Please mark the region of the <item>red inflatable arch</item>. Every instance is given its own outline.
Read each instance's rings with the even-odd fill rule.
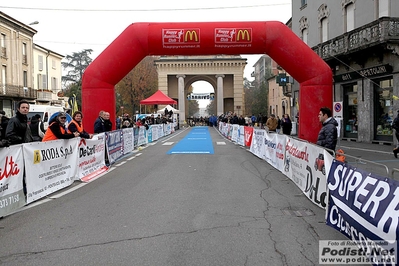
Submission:
[[[301,40],[284,23],[273,21],[266,22],[211,22],[189,23],[134,23],[127,27],[89,66],[84,72],[82,86],[82,110],[85,116],[85,127],[89,132],[93,132],[94,122],[100,110],[109,111],[115,129],[115,112],[116,108],[114,86],[133,68],[145,57],[149,55],[201,55],[224,54],[228,55],[247,54],[267,54],[288,72],[294,79],[300,83],[300,119],[298,136],[302,139],[315,143],[320,127],[318,116],[319,108],[323,106],[332,107],[332,72],[329,66]]]

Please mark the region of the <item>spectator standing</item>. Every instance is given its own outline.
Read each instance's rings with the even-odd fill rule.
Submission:
[[[337,142],[337,129],[338,123],[332,116],[332,110],[327,107],[321,107],[318,116],[319,117],[319,121],[322,123],[322,127],[318,135],[317,143],[316,144],[331,150],[335,151],[336,146]]]
[[[112,122],[110,120],[110,113],[108,112],[104,112],[104,126],[105,132],[113,131],[112,130]]]
[[[254,127],[257,120],[256,116],[253,114],[252,113],[251,120],[251,126]]]
[[[281,125],[283,134],[287,135],[291,135],[292,127],[292,122],[288,114],[284,114],[284,117],[282,118]]]
[[[46,131],[44,128],[44,125],[41,118],[40,114],[36,114],[35,116],[36,116],[39,122],[40,131],[41,131],[40,133],[39,131],[39,135],[41,135],[41,133],[42,131],[43,135],[42,137],[43,137]]]
[[[396,159],[397,157],[398,152],[399,154],[399,110],[396,112],[398,113],[396,118],[394,120],[392,124],[392,128],[395,129],[395,136],[398,142],[396,147],[393,150],[393,152]]]
[[[83,127],[82,118],[83,120],[83,115],[81,111],[77,111],[73,114],[72,119],[68,126],[68,131],[71,132],[78,132],[81,138],[90,139],[93,137],[93,134],[90,134],[85,131]]]
[[[101,110],[99,113],[99,115],[97,119],[95,120],[94,125],[94,133],[100,133],[105,132],[104,125],[104,117],[103,119],[104,113],[106,111]]]
[[[247,126],[250,126],[251,124],[251,116],[250,118],[247,114],[244,118],[245,120],[245,124],[243,125]]]
[[[11,145],[32,142],[33,138],[28,124],[28,120],[27,115],[29,112],[30,107],[29,102],[23,100],[18,103],[17,110],[15,116],[10,119],[7,126],[6,131],[6,139],[10,140]]]
[[[262,123],[262,127],[260,128],[264,129],[265,128],[265,124],[266,124],[268,119],[267,115],[262,115],[262,119],[261,117]]]
[[[94,133],[100,133],[107,132],[112,130],[112,123],[110,120],[110,114],[107,112],[103,110],[102,109],[99,113],[99,117],[95,120],[94,125]]]
[[[72,132],[74,133],[69,133],[67,128],[66,127],[65,122],[66,124],[66,113],[64,112],[59,112],[55,119],[49,126],[43,138],[42,142],[60,139],[71,139],[75,137],[79,137],[80,133],[78,131]]]
[[[277,116],[277,120],[278,122],[276,130],[277,133],[280,133],[281,127],[281,118],[280,120],[279,116]]]
[[[44,137],[44,133],[40,128],[40,122],[37,116],[33,116],[31,119],[30,123],[29,125],[33,140],[34,141],[38,141],[38,142],[42,141],[43,137]]]
[[[241,114],[238,118],[238,122],[237,120],[238,125],[243,126],[245,125],[245,120],[243,116]]]
[[[7,117],[5,112],[4,110],[0,110],[0,140],[5,139],[6,131],[7,126],[10,119],[10,118]]]
[[[263,128],[263,123],[262,125],[263,117],[262,113],[259,113],[258,118],[257,116],[257,120],[256,123],[257,121],[257,125],[259,128]]]
[[[130,118],[128,113],[125,113],[122,120],[122,128],[126,128],[133,127],[133,123],[131,119]]]
[[[277,132],[276,131],[278,125],[278,121],[274,114],[270,114],[272,115],[267,119],[266,126],[267,126],[269,131],[273,132]]]

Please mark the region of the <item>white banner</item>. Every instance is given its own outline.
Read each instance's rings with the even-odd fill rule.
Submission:
[[[264,142],[265,146],[264,157],[265,160],[274,167],[282,172],[283,172],[284,168],[285,157],[285,153],[286,135],[282,135],[274,133],[266,133],[265,136]]]
[[[245,146],[245,141],[244,126],[239,126],[238,132],[237,136],[238,135],[237,143],[242,146]]]
[[[286,155],[284,171],[283,173],[292,180],[313,203],[324,209],[326,208],[326,173],[328,173],[326,168],[325,157],[331,156],[322,148],[318,146],[288,137],[286,144]]]
[[[139,128],[138,141],[137,145],[140,146],[144,145],[148,143],[147,141],[147,137],[146,133],[147,134],[146,130],[144,126],[140,126]]]
[[[73,138],[75,139],[63,140],[57,140],[46,142],[40,142],[28,143],[23,145],[23,150],[26,173],[27,203],[30,203],[54,192],[72,184],[77,177],[78,151],[78,143],[81,138]]]
[[[252,140],[250,148],[250,152],[254,154],[259,157],[259,158],[264,159],[264,140],[266,133],[267,132],[263,129],[254,129]]]
[[[1,172],[0,173],[0,217],[4,216],[20,208],[26,204],[25,197],[23,190],[23,181],[24,165],[23,156],[22,145],[14,145],[7,148],[1,148],[0,151]]]
[[[134,129],[132,128],[124,128],[123,130],[122,128],[123,142],[123,154],[127,154],[133,151],[134,149]]]
[[[102,173],[109,169],[105,164],[105,143],[104,139],[95,140],[91,139],[81,139],[78,147],[79,151],[78,172],[78,178],[84,182],[88,182]]]
[[[231,139],[232,141],[237,142],[238,140],[239,129],[239,125],[238,124],[234,124],[230,126],[232,127]]]

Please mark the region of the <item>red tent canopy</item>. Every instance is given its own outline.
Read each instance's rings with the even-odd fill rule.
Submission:
[[[162,91],[158,90],[158,91],[146,99],[140,101],[140,104],[147,105],[155,105],[159,104],[163,105],[172,104],[177,104],[177,102],[163,93]]]

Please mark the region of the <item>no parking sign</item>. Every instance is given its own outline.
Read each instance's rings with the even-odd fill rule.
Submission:
[[[333,117],[336,118],[342,118],[342,102],[334,102],[333,107]]]
[[[343,107],[342,102],[334,102],[333,105],[333,116],[336,120],[338,123],[337,132],[338,134],[338,138],[340,138],[340,134],[342,125],[342,111]]]

